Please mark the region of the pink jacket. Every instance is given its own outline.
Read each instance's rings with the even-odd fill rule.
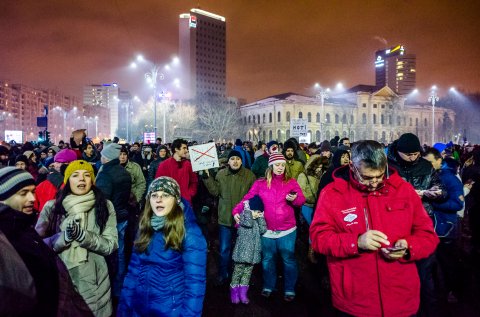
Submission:
[[[290,229],[296,226],[294,207],[301,207],[305,202],[305,198],[299,185],[295,179],[291,179],[285,183],[284,180],[284,175],[278,176],[274,175],[272,180],[271,187],[267,189],[267,183],[266,179],[260,179],[255,182],[249,191],[235,207],[232,212],[233,215],[240,214],[243,210],[243,202],[252,198],[257,195],[261,198],[264,205],[264,216],[266,221],[267,229],[275,231],[282,231]],[[298,197],[292,202],[288,202],[286,199],[287,194],[294,190]]]

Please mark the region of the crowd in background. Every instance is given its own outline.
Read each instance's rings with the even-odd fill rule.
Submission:
[[[158,138],[154,144],[120,144],[117,138],[95,144],[84,135],[80,138],[57,144],[31,143],[19,144],[2,142],[0,150],[0,238],[2,249],[20,255],[11,259],[10,266],[17,265],[18,270],[3,270],[0,279],[4,284],[15,275],[17,287],[25,286],[13,298],[2,284],[0,316],[29,316],[33,311],[42,316],[201,316],[206,282],[207,251],[215,247],[210,242],[218,239],[218,271],[214,281],[218,285],[229,285],[232,304],[247,303],[250,279],[254,265],[261,262],[263,282],[261,296],[267,298],[280,289],[285,303],[295,300],[298,269],[295,257],[295,241],[301,239],[296,230],[313,226],[307,254],[300,255],[330,271],[332,256],[312,232],[317,228],[322,193],[346,172],[363,181],[362,175],[352,163],[350,139],[336,137],[329,141],[300,144],[294,137],[283,143],[274,141],[254,143],[238,139],[234,142],[216,143],[220,168],[193,172],[187,148],[198,143],[179,139],[166,145]],[[384,178],[388,180],[390,168],[415,189],[439,239],[435,252],[416,261],[421,288],[419,316],[442,316],[444,304],[461,300],[463,291],[458,279],[462,269],[460,250],[467,243],[470,253],[480,253],[480,146],[437,143],[432,146],[421,145],[416,135],[407,133],[392,143],[382,145],[388,164]],[[21,197],[23,205],[9,203],[24,187],[29,189]],[[213,220],[217,223],[218,236],[213,236],[206,225]],[[355,315],[355,310],[346,310],[337,302],[337,310]],[[282,285],[276,284],[279,273],[284,276]],[[277,257],[282,264],[277,273]],[[20,279],[22,267],[26,275]],[[331,289],[334,297],[339,290]]]

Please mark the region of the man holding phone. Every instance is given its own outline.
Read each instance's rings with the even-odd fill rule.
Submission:
[[[334,181],[321,191],[314,218],[310,228],[310,236],[314,250],[327,256],[332,288],[332,301],[340,316],[411,316],[416,314],[420,303],[420,282],[415,263],[419,259],[424,258],[433,253],[439,241],[434,231],[432,223],[425,210],[419,197],[411,185],[402,179],[395,170],[388,168],[387,159],[382,145],[374,141],[361,141],[353,144],[351,152],[352,158],[350,164],[339,168],[333,174]]]

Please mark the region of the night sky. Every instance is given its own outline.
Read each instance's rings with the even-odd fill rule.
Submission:
[[[1,0],[0,5],[0,79],[41,88],[54,88],[80,97],[85,84],[116,82],[133,94],[146,95],[146,86],[141,74],[133,72],[127,67],[135,54],[140,53],[159,63],[167,63],[178,51],[178,15],[200,5],[201,9],[225,16],[227,21],[227,91],[229,96],[242,97],[252,101],[271,95],[291,91],[308,95],[313,95],[312,85],[317,82],[324,86],[333,86],[340,80],[347,88],[358,84],[374,84],[374,51],[402,43],[408,52],[417,54],[417,84],[419,89],[427,89],[435,83],[440,89],[440,95],[452,86],[472,92],[480,90],[480,1],[363,1],[251,0],[223,1],[125,0]]]

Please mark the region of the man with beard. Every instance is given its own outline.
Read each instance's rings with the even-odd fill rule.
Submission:
[[[396,169],[399,175],[413,186],[421,200],[426,211],[431,216],[433,212],[432,201],[441,201],[446,195],[441,182],[431,163],[421,156],[422,149],[419,139],[415,134],[409,133],[405,133],[397,140],[392,143],[388,149],[388,164],[392,167]],[[440,306],[437,287],[435,284],[433,274],[436,270],[437,262],[434,254],[431,254],[428,258],[418,261],[417,266],[421,284],[421,300],[420,311],[426,316],[442,316],[443,309]]]
[[[297,179],[300,174],[304,171],[304,167],[301,161],[296,158],[298,158],[297,153],[297,147],[294,142],[288,141],[284,143],[284,148],[283,155],[285,156],[287,164],[286,165],[287,174],[288,173],[290,174],[292,178]]]
[[[46,166],[49,172],[46,180],[40,183],[37,187],[36,192],[35,209],[40,212],[42,211],[43,207],[47,201],[54,199],[56,194],[59,189],[63,186],[64,172],[69,163],[77,159],[76,154],[73,150],[67,149],[63,149],[56,154],[53,160],[53,167]]]
[[[227,282],[229,276],[231,252],[235,230],[234,226],[235,222],[232,215],[232,209],[238,204],[254,183],[256,179],[254,174],[242,165],[241,153],[233,149],[229,154],[228,159],[228,168],[220,170],[215,177],[211,177],[207,169],[203,175],[203,181],[211,195],[219,197],[218,214],[220,252],[219,266],[219,270],[216,283],[221,284]]]
[[[174,152],[173,156],[160,164],[155,175],[155,178],[166,176],[173,178],[178,182],[183,199],[184,197],[191,205],[193,196],[197,193],[198,175],[193,172],[191,162],[187,159],[188,151],[188,141],[181,139],[175,139],[172,144],[172,149]]]

